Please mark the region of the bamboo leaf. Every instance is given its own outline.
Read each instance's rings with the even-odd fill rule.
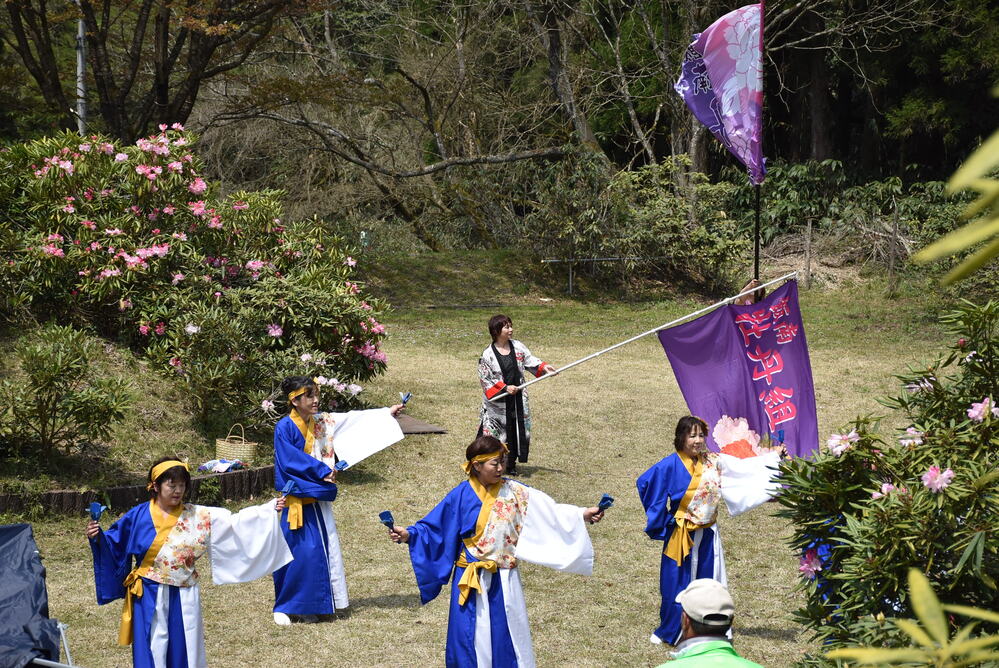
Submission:
[[[950,649],[953,655],[962,654],[966,654],[991,647],[995,645],[999,644],[999,636],[992,635],[990,636],[984,636],[963,641],[959,643],[951,644]]]
[[[884,648],[842,648],[828,652],[825,656],[830,659],[836,660],[840,659],[857,661],[862,664],[877,664],[900,663],[904,662],[929,664],[933,663],[932,656],[925,651],[913,648],[888,649]]]
[[[973,618],[995,623],[999,623],[999,612],[996,612],[975,607],[959,605],[946,604],[942,606],[945,611]]]
[[[999,132],[995,132],[981,147],[978,148],[952,176],[948,183],[948,191],[952,193],[965,188],[973,181],[989,172],[993,166],[999,163]]]
[[[978,251],[945,276],[942,283],[946,285],[962,280],[988,262],[999,253],[999,238]]]
[[[936,649],[936,644],[933,640],[919,624],[912,620],[904,619],[896,619],[895,623],[898,627],[912,638],[912,640],[926,648],[932,650]]]
[[[990,219],[971,222],[958,229],[951,232],[914,254],[913,259],[916,263],[923,264],[956,253],[970,246],[990,238],[999,233],[999,219]],[[996,182],[996,189],[999,194],[999,182]]]
[[[946,644],[948,637],[947,623],[939,601],[926,576],[917,569],[909,569],[908,579],[910,592],[910,601],[917,616],[931,637],[942,646]]]

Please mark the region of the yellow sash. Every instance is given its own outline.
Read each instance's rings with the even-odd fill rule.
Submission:
[[[687,509],[700,483],[703,471],[703,464],[700,458],[692,459],[683,453],[677,453],[691,476],[691,481],[674,514],[676,525],[664,549],[664,554],[675,560],[679,567],[691,550],[693,545],[692,532],[699,528],[711,526],[714,522],[698,525],[693,523],[687,519]]]
[[[477,519],[475,533],[470,537],[463,540],[464,544],[470,551],[481,538],[484,532],[500,489],[503,483],[499,482],[487,488],[480,483],[476,477],[472,476],[468,481],[478,497],[483,502]],[[459,593],[459,605],[464,605],[473,589],[484,595],[479,579],[479,570],[484,569],[495,574],[497,567],[496,562],[491,560],[468,562],[463,549],[456,563],[458,567],[466,568],[458,583]]]
[[[119,629],[118,645],[129,646],[133,640],[133,631],[132,626],[134,597],[141,597],[143,593],[142,579],[148,572],[177,522],[180,515],[183,510],[183,504],[178,505],[176,509],[164,515],[152,499],[149,503],[149,510],[156,532],[156,536],[143,558],[141,564],[130,572],[123,582],[125,589],[125,599]]]
[[[303,526],[304,516],[303,506],[313,503],[317,500],[309,497],[300,497],[288,494],[285,498],[288,511],[287,519],[291,530],[295,530]],[[296,410],[292,409],[289,415],[298,428],[305,440],[304,452],[311,455],[313,450],[315,437],[315,425],[314,420],[311,416],[307,424]]]

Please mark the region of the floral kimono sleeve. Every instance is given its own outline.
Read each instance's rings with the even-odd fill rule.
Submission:
[[[491,399],[501,392],[507,386],[503,380],[502,373],[498,365],[489,353],[491,350],[487,349],[480,358],[478,365],[478,369],[480,384],[483,390],[486,399]]]

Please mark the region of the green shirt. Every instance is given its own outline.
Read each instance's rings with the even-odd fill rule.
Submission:
[[[700,642],[683,653],[683,656],[660,666],[657,668],[682,668],[682,666],[720,668],[763,668],[760,664],[741,658],[735,651],[731,643],[725,640]]]

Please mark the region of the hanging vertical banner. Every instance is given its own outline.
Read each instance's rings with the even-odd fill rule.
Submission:
[[[814,389],[805,333],[798,303],[797,283],[791,280],[759,303],[743,306],[727,305],[687,323],[662,331],[658,334],[691,414],[702,418],[709,425],[708,446],[738,456],[752,456],[765,435],[773,442],[783,442],[792,456],[807,456],[819,446]]]
[[[762,141],[763,82],[762,73],[762,3],[741,7],[721,17],[700,34],[695,35],[685,54],[680,77],[673,88],[682,96],[696,118],[733,154],[746,166],[751,184],[758,185],[763,182],[765,175]]]

